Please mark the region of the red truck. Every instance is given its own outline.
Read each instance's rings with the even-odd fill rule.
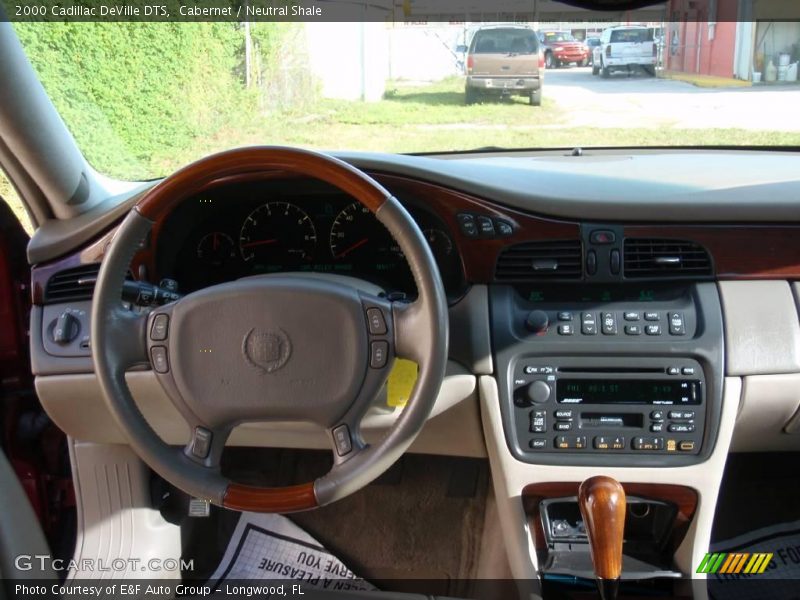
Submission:
[[[544,53],[546,68],[552,68],[575,63],[581,66],[588,66],[589,58],[589,50],[582,42],[575,40],[570,32],[566,31],[550,31],[546,32],[539,32],[539,37],[542,50]]]

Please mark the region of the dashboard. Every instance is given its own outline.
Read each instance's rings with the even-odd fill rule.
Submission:
[[[410,269],[399,247],[385,228],[368,209],[349,196],[321,182],[302,179],[268,179],[256,181],[220,184],[180,203],[154,232],[156,272],[161,276],[177,280],[183,293],[243,277],[282,272],[313,272],[338,274],[364,279],[381,287],[389,294],[417,295]],[[420,227],[432,250],[450,298],[457,298],[465,290],[463,269],[452,232],[436,215],[415,203],[403,200]]]

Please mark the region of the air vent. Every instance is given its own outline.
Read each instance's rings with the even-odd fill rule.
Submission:
[[[713,275],[712,260],[707,250],[699,244],[689,241],[665,239],[634,238],[624,240],[624,273],[626,278],[704,278]]]
[[[61,271],[51,276],[47,283],[45,295],[45,302],[49,303],[91,299],[99,270],[101,264],[95,263]]]
[[[495,277],[497,281],[528,281],[554,279],[561,280],[573,280],[580,279],[582,274],[582,248],[580,240],[550,240],[518,244],[504,249],[499,256],[496,268]]]

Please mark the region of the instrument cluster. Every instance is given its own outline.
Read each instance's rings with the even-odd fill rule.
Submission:
[[[374,282],[388,292],[403,293],[413,298],[416,291],[411,272],[399,247],[386,229],[368,209],[351,197],[320,182],[294,179],[236,183],[215,188],[183,202],[164,221],[157,233],[157,269],[161,277],[175,278],[185,293],[245,276],[285,272],[325,272],[351,276]],[[462,263],[451,233],[435,214],[413,202],[403,202],[419,225],[430,245],[449,296],[458,298],[465,286]]]

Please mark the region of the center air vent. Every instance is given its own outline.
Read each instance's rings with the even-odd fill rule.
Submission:
[[[634,238],[624,240],[624,273],[626,278],[703,278],[713,275],[713,269],[711,257],[706,249],[697,243],[689,241],[666,239]]]
[[[50,303],[91,299],[99,270],[101,264],[95,263],[61,271],[51,276],[47,283],[45,294],[45,302]]]
[[[549,279],[566,280],[576,280],[582,277],[582,248],[580,240],[548,240],[518,244],[503,249],[498,259],[495,275],[496,281],[515,281],[519,282]]]

